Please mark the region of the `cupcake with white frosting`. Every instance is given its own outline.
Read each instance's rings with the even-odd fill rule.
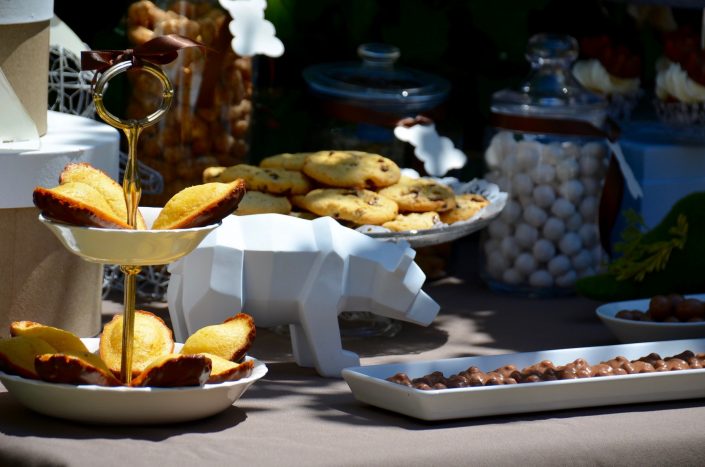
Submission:
[[[699,48],[699,37],[687,31],[679,31],[668,36],[665,41],[664,56],[656,63],[657,73],[655,83],[655,90],[656,98],[654,102],[657,114],[661,120],[667,123],[679,125],[705,124],[705,52]]]
[[[619,120],[628,120],[642,93],[640,76],[641,68],[641,60],[639,56],[629,50],[626,46],[614,44],[608,36],[597,36],[582,39],[580,45],[582,58],[576,62],[573,68],[573,75],[584,87],[596,93],[603,95],[609,102],[609,112],[612,117]]]

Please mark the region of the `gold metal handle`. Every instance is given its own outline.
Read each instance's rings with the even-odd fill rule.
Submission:
[[[93,97],[97,112],[105,122],[116,128],[122,129],[127,137],[128,145],[128,158],[123,179],[123,190],[125,198],[127,211],[127,221],[131,228],[137,228],[137,215],[139,203],[141,196],[141,186],[136,154],[137,150],[137,141],[142,130],[147,127],[153,125],[162,119],[172,104],[174,93],[174,89],[172,83],[160,67],[147,63],[142,64],[140,68],[156,77],[162,84],[163,88],[161,105],[156,111],[138,120],[132,119],[126,120],[116,117],[105,108],[103,97],[104,91],[109,81],[116,76],[134,67],[133,63],[129,61],[123,61],[112,66],[100,74],[93,91]],[[132,361],[134,342],[134,335],[136,276],[141,270],[140,266],[121,265],[121,270],[124,274],[124,302],[122,346],[121,359],[121,380],[126,384],[130,384],[132,377]]]
[[[104,121],[113,127],[125,130],[136,126],[141,128],[145,128],[155,124],[164,116],[171,106],[174,95],[174,89],[172,83],[160,67],[147,62],[143,63],[139,68],[152,75],[158,79],[163,87],[161,106],[154,112],[138,120],[126,120],[115,116],[106,109],[104,104],[103,97],[106,86],[111,79],[120,74],[134,67],[131,61],[119,62],[101,73],[95,85],[93,92],[93,97],[97,112]]]

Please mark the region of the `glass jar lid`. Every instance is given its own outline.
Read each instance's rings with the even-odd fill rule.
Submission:
[[[600,127],[605,119],[607,102],[605,98],[584,88],[572,75],[571,66],[578,56],[578,45],[576,40],[570,36],[551,34],[539,34],[531,37],[528,43],[526,57],[531,64],[531,71],[525,81],[516,89],[507,89],[496,92],[492,97],[492,112],[529,116],[586,120]]]
[[[404,115],[412,114],[434,108],[445,100],[450,90],[448,81],[440,77],[414,69],[395,65],[396,60],[400,57],[400,50],[392,45],[373,43],[359,45],[357,52],[362,62],[345,62],[321,64],[308,67],[303,72],[303,76],[311,89],[317,95],[376,111]]]

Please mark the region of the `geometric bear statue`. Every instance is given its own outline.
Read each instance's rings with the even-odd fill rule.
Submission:
[[[191,334],[204,326],[219,323],[238,312],[244,312],[252,316],[257,325],[263,328],[289,324],[293,354],[299,366],[314,367],[321,376],[340,377],[342,368],[359,365],[359,356],[342,348],[338,317],[341,312],[362,311],[426,326],[432,322],[439,310],[439,305],[421,290],[426,276],[414,261],[415,252],[407,242],[383,242],[341,225],[327,216],[312,221],[276,214],[241,216],[227,216],[219,227],[206,237],[194,251],[169,266],[170,278],[167,293],[168,305],[176,339],[181,343]]]

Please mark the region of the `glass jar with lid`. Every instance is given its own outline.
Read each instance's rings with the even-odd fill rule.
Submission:
[[[435,120],[442,119],[442,106],[450,90],[450,83],[443,78],[429,73],[395,64],[400,57],[400,50],[391,44],[368,43],[358,46],[357,53],[362,61],[317,64],[306,68],[302,73],[315,101],[315,107],[320,116],[310,146],[321,149],[343,149],[358,150],[380,154],[390,158],[400,165],[404,165],[405,144],[394,137],[393,129],[401,119],[423,115]]]
[[[481,275],[492,290],[528,296],[552,296],[573,293],[576,279],[599,272],[603,259],[603,250],[599,239],[598,212],[603,182],[609,161],[607,104],[604,98],[584,89],[572,76],[571,65],[578,55],[578,44],[571,36],[540,34],[529,39],[526,56],[531,64],[530,74],[518,89],[501,90],[492,96],[491,121],[494,132],[484,154],[488,172],[486,177],[510,195],[503,212],[483,232],[481,247]]]
[[[204,169],[213,166],[228,166],[245,162],[249,151],[253,87],[252,58],[236,55],[231,46],[232,36],[229,30],[230,16],[216,0],[141,0],[130,4],[127,13],[127,37],[132,46],[140,45],[157,36],[172,34],[178,34],[206,45],[206,51],[193,48],[182,51],[176,60],[162,67],[173,83],[175,90],[174,102],[166,118],[143,132],[138,142],[138,154],[140,161],[159,172],[164,180],[164,191],[160,195],[143,195],[143,204],[160,206],[180,190],[188,186],[202,183]],[[147,73],[128,72],[131,92],[126,111],[127,118],[140,118],[152,111],[161,98],[161,85]]]

